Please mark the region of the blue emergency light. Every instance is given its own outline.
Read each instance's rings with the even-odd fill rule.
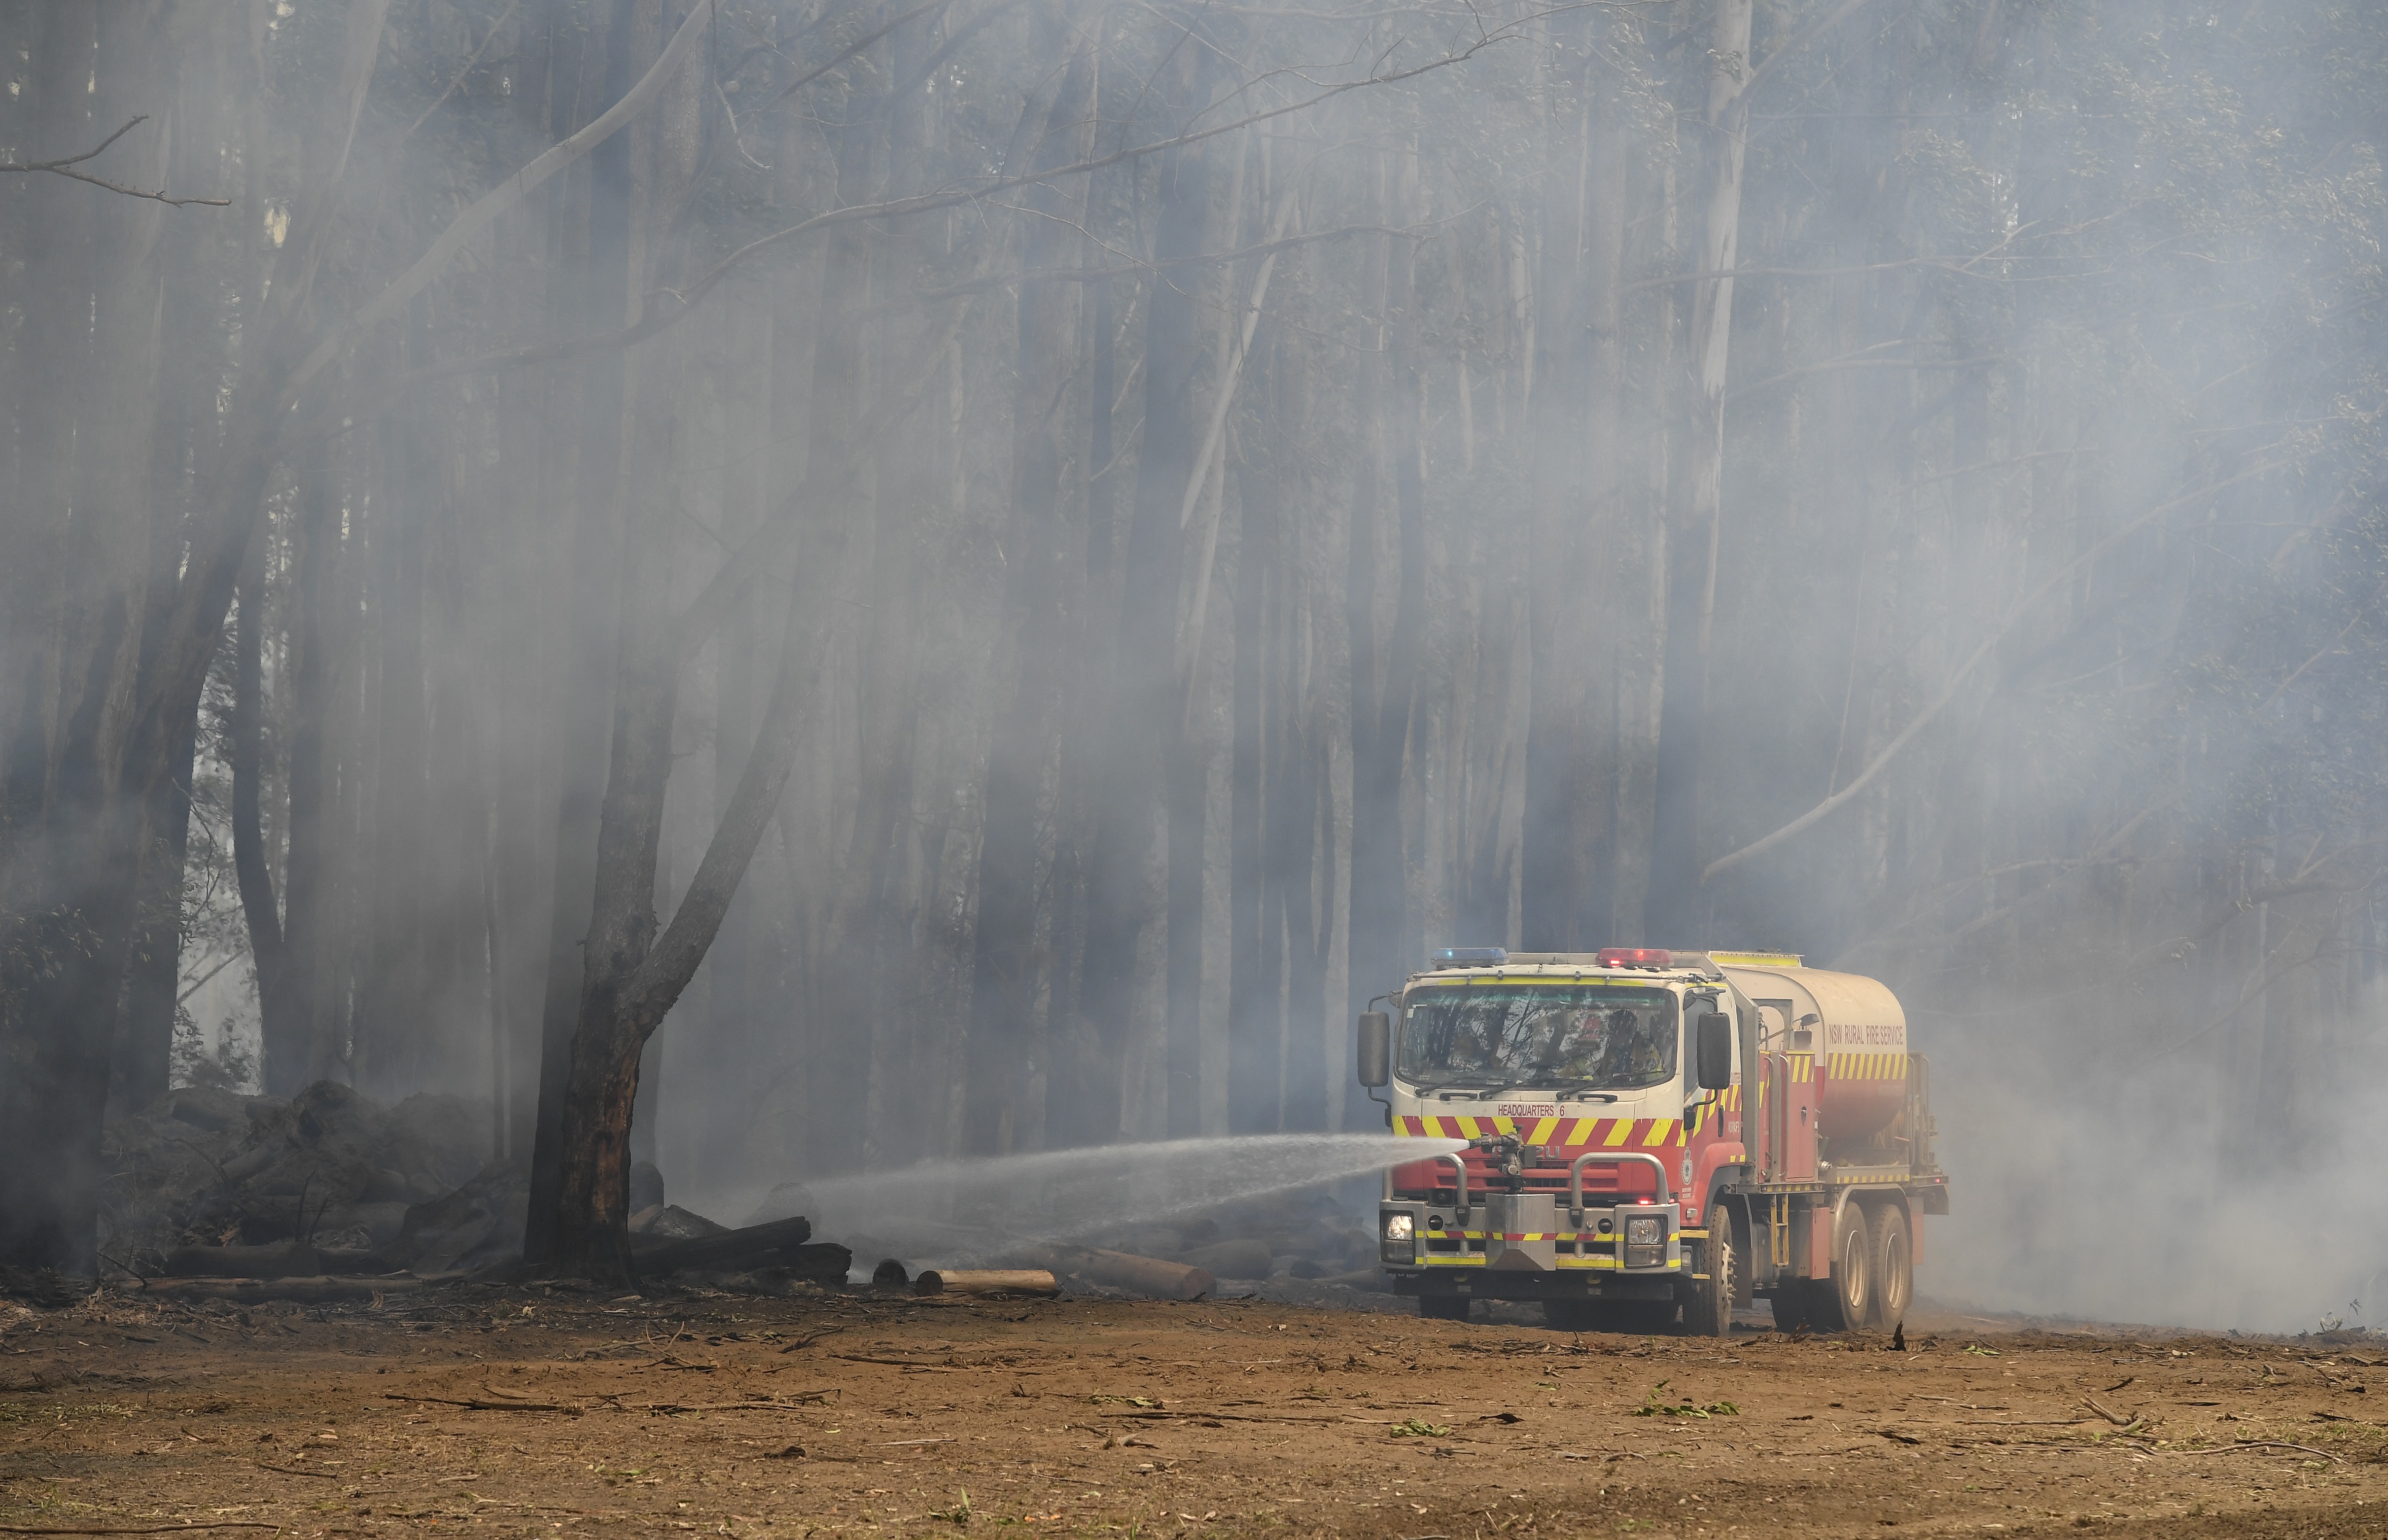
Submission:
[[[1498,947],[1480,947],[1477,948],[1444,948],[1432,953],[1431,960],[1437,967],[1503,966],[1507,960],[1508,954],[1505,949]]]

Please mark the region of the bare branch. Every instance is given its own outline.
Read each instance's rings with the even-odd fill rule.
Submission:
[[[29,163],[0,162],[0,172],[46,172],[79,181],[127,196],[156,201],[171,206],[229,207],[231,200],[221,198],[174,197],[162,191],[145,192],[71,169],[98,156],[139,124],[147,120],[147,114],[137,115],[92,149],[76,156]]]
[[[2369,610],[2384,596],[2388,596],[2388,585],[2384,585],[2363,603],[2331,641],[2292,672],[2256,709],[2258,714],[2269,707],[2307,671],[2340,646]]]
[[[490,24],[481,43],[459,69],[446,89],[399,137],[397,144],[402,145],[459,90],[520,4],[520,0],[509,0],[506,9]]]
[[[2074,573],[2157,518],[2228,488],[2283,468],[2287,461],[2274,461],[2152,508],[2082,551],[2017,601],[1949,678],[1938,695],[1876,754],[1850,783],[1776,830],[1710,863],[1700,875],[1702,884],[1794,837],[1837,810],[1868,786],[1913,738],[1955,699],[1966,679],[2039,600],[2070,578]]]
[[[413,297],[435,279],[464,244],[558,172],[578,160],[636,116],[656,95],[713,18],[711,6],[697,6],[692,11],[649,69],[614,106],[578,133],[548,149],[467,208],[404,273],[326,335],[292,373],[285,386],[286,398],[297,393],[354,337],[399,312]]]
[[[1757,66],[1743,82],[1734,97],[1733,110],[1736,120],[1747,120],[1748,103],[1757,87],[1787,57],[1795,54],[1823,32],[1836,26],[1865,4],[1867,0],[1846,0],[1835,10],[1815,17]]]
[[[755,112],[767,110],[814,80],[829,72],[909,21],[931,11],[946,8],[954,0],[928,0],[923,4],[905,11],[845,47],[831,59],[797,76]]]
[[[734,269],[765,247],[840,223],[934,211],[984,199],[997,194],[1073,176],[1201,141],[1307,108],[1355,89],[1403,82],[1465,60],[1482,49],[1516,35],[1505,30],[1422,65],[1332,86],[1302,99],[1226,122],[1052,169],[997,179],[981,187],[916,195],[832,209],[738,246],[686,289],[659,291],[679,302],[675,306],[650,305],[639,322],[613,333],[517,348],[425,367],[395,376],[366,408],[316,413],[342,428],[363,418],[412,385],[458,374],[573,360],[637,345],[683,319]],[[541,170],[543,162],[590,135],[615,116],[613,111],[572,140],[559,145],[470,208],[432,250],[379,298],[318,347],[298,378],[311,375],[337,353],[339,340],[386,318],[435,275],[463,239],[456,232],[503,191],[527,179],[534,186],[566,162]],[[659,80],[665,61],[659,60],[648,80]],[[634,107],[629,95],[616,108]]]
[[[1862,356],[1888,347],[1897,347],[1914,339],[1898,339],[1835,359],[1791,369],[1762,380],[1739,386],[1726,393],[1725,399],[1729,403],[1764,390],[1810,375],[1851,369],[1899,369],[1920,372],[1961,371],[2006,360],[2008,354],[1987,354],[1958,360],[1923,360],[1901,358],[1880,359]]]

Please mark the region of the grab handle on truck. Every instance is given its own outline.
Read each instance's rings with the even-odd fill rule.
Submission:
[[[1469,1207],[1467,1168],[1461,1155],[1454,1153],[1444,1153],[1432,1158],[1449,1162],[1454,1170],[1456,1216],[1458,1224],[1464,1230],[1467,1224]]]
[[[1612,1162],[1635,1161],[1648,1165],[1654,1172],[1657,1187],[1657,1202],[1663,1204],[1671,1201],[1665,1166],[1658,1157],[1645,1154],[1599,1150],[1581,1155],[1571,1163],[1569,1170],[1569,1218],[1571,1225],[1580,1230],[1583,1222],[1585,1208],[1582,1189],[1582,1171],[1587,1163],[1597,1161]]]

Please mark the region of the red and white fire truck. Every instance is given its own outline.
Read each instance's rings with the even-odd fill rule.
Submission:
[[[1947,1182],[1934,1157],[1927,1062],[1908,1052],[1905,1016],[1889,989],[1869,978],[1804,967],[1797,955],[1631,948],[1564,955],[1477,948],[1446,950],[1359,1022],[1359,1079],[1373,1092],[1388,1087],[1387,1121],[1396,1135],[1443,1141],[1447,1150],[1389,1169],[1377,1227],[1381,1258],[1397,1294],[1415,1296],[1423,1317],[1463,1319],[1474,1299],[1539,1300],[1554,1326],[1725,1334],[1735,1306],[1768,1297],[1779,1326],[1891,1329],[1909,1307],[1922,1215],[1948,1213]]]

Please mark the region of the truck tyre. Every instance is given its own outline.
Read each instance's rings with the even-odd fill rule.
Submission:
[[[1702,1269],[1708,1276],[1694,1279],[1692,1292],[1683,1303],[1683,1320],[1685,1335],[1724,1337],[1731,1335],[1733,1315],[1742,1264],[1739,1249],[1734,1243],[1734,1225],[1729,1208],[1719,1201],[1708,1208],[1708,1238],[1703,1245]]]
[[[1903,1206],[1895,1201],[1881,1205],[1872,1213],[1873,1250],[1871,1269],[1874,1300],[1871,1321],[1874,1330],[1887,1332],[1898,1326],[1912,1301],[1912,1269],[1911,1224]]]
[[[1872,1279],[1873,1237],[1864,1208],[1854,1200],[1844,1203],[1833,1234],[1829,1281],[1818,1281],[1811,1301],[1814,1326],[1820,1330],[1836,1332],[1861,1330],[1868,1323],[1874,1305]]]
[[[1809,1284],[1799,1281],[1785,1281],[1768,1296],[1776,1331],[1787,1333],[1813,1327],[1808,1305]]]
[[[1466,1321],[1468,1318],[1471,1301],[1468,1295],[1454,1294],[1420,1294],[1418,1297],[1418,1314],[1421,1319],[1445,1320]]]

